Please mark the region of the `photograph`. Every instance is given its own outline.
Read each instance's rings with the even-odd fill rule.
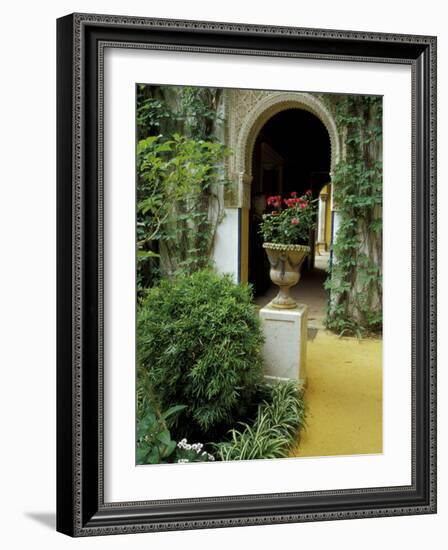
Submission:
[[[382,170],[383,166],[383,96],[371,95],[206,87],[137,83],[135,88],[136,180],[135,230],[136,268],[136,465],[381,454],[383,450],[382,354],[383,300]]]

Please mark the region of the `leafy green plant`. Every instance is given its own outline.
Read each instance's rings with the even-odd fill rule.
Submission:
[[[136,120],[140,135],[143,133],[145,138],[152,133],[160,131],[162,120],[168,118],[173,115],[165,103],[158,99],[144,96],[145,89],[145,85],[140,85],[137,96],[137,115]]]
[[[303,196],[298,197],[296,192],[292,192],[289,198],[283,198],[279,195],[268,197],[267,201],[267,205],[273,208],[272,212],[263,215],[263,220],[260,226],[260,232],[263,236],[264,242],[279,244],[308,244],[311,230],[315,224],[315,202],[311,198],[311,191],[307,191]]]
[[[183,125],[186,135],[198,139],[210,140],[213,135],[215,128],[216,122],[222,122],[222,116],[218,111],[219,99],[223,91],[218,88],[196,87],[190,87],[186,86],[179,89],[180,93],[180,99],[176,114],[178,119],[183,121]]]
[[[180,271],[188,273],[206,267],[209,263],[217,225],[222,218],[222,211],[219,196],[219,187],[226,184],[220,164],[229,152],[221,143],[187,138],[179,134],[174,134],[171,139],[165,139],[161,136],[150,136],[139,141],[137,148],[138,191],[137,218],[138,258],[146,258],[161,254],[165,274],[170,275]],[[154,241],[158,241],[159,252],[154,252]]]
[[[257,391],[257,386],[262,380],[261,346],[263,340],[258,316],[253,305],[250,287],[235,284],[230,276],[218,275],[209,270],[203,270],[191,275],[162,280],[158,286],[148,290],[147,296],[139,303],[137,322],[137,356],[140,370],[147,374],[162,409],[168,408],[174,403],[183,403],[187,405],[173,428],[179,436],[209,437],[212,430],[241,418]]]
[[[153,408],[148,406],[143,416],[137,424],[137,464],[156,464],[169,462],[170,457],[176,449],[176,441],[172,440],[170,432],[167,427],[167,420],[185,409],[185,405],[176,405],[171,407],[166,411],[160,414]]]
[[[254,424],[242,423],[243,430],[232,429],[230,433],[231,441],[215,443],[216,455],[221,460],[236,460],[267,459],[287,457],[292,447],[296,443],[299,431],[305,422],[305,407],[302,393],[294,382],[276,384],[272,389],[272,402],[265,402],[259,406],[257,415]]]
[[[328,328],[342,334],[355,334],[360,337],[367,333],[380,331],[382,326],[382,175],[381,148],[382,126],[382,98],[373,96],[325,96],[335,116],[339,131],[345,142],[345,157],[336,165],[332,178],[334,193],[333,198],[339,219],[337,235],[333,247],[334,260],[331,265],[329,276],[325,284],[330,293],[325,324]]]
[[[224,214],[222,203],[223,188],[227,183],[224,173],[224,159],[231,152],[219,142],[217,137],[222,120],[219,107],[221,90],[212,88],[157,86],[137,85],[137,204],[137,289],[140,297],[145,288],[153,286],[161,277],[190,272],[209,266],[216,229]]]

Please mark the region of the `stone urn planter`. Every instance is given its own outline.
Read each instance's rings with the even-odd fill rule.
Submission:
[[[289,289],[300,281],[300,268],[303,262],[310,250],[310,246],[269,243],[263,243],[263,247],[267,254],[270,265],[270,277],[273,283],[279,287],[279,293],[269,305],[279,309],[290,309],[294,308],[298,305],[289,293]]]

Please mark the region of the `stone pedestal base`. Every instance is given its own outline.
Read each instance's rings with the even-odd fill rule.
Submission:
[[[269,304],[261,309],[259,313],[265,338],[263,351],[264,373],[267,382],[295,380],[301,385],[306,385],[306,351],[308,316],[308,309],[306,305],[300,304],[294,309],[274,309]]]

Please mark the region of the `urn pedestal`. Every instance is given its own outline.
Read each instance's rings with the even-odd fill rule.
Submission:
[[[267,382],[295,380],[302,385],[306,385],[306,352],[308,321],[308,309],[306,305],[296,303],[289,293],[290,288],[298,283],[300,279],[300,268],[307,255],[310,251],[310,247],[302,245],[292,245],[268,243],[263,243],[270,265],[270,279],[280,288],[277,296],[259,312],[265,339],[263,350],[264,374]]]
[[[283,309],[273,308],[272,302],[259,311],[265,340],[263,347],[263,373],[267,383],[271,383],[295,380],[301,385],[306,385],[306,354],[308,319],[308,307],[302,303],[293,308]]]

